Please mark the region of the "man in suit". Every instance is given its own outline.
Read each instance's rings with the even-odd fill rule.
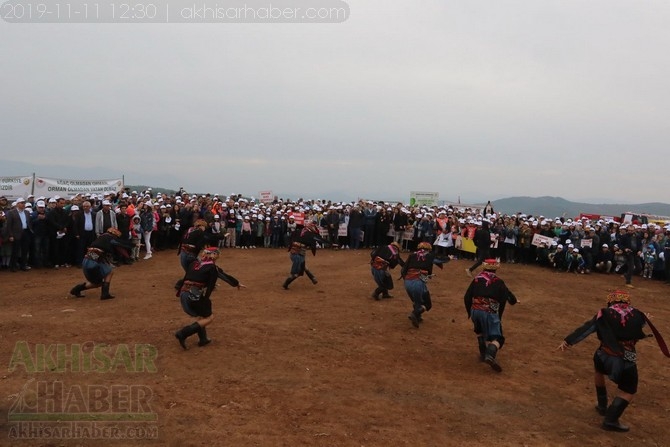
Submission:
[[[31,270],[27,263],[30,249],[32,230],[32,224],[31,215],[25,208],[25,201],[22,197],[16,200],[16,206],[6,213],[6,223],[4,227],[4,239],[8,241],[11,245],[10,271],[16,272],[19,265],[22,271]]]
[[[95,227],[96,218],[95,213],[92,209],[92,204],[88,201],[84,201],[82,204],[82,212],[76,215],[74,219],[73,233],[76,240],[76,249],[75,262],[78,267],[82,262],[87,249],[96,238]]]

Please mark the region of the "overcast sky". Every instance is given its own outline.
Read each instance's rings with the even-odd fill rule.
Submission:
[[[1,160],[82,167],[80,179],[118,173],[126,182],[202,192],[257,194],[264,189],[286,195],[342,200],[354,198],[409,199],[409,191],[438,191],[441,199],[471,203],[512,196],[560,196],[572,201],[667,202],[670,133],[670,0],[437,0],[433,1],[349,0],[350,17],[342,23],[306,24],[12,24],[0,21],[2,99],[0,103]],[[0,164],[0,175],[24,175],[28,172],[6,172]],[[38,176],[61,175],[40,170]]]

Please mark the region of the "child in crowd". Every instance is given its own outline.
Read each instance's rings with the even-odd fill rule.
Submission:
[[[142,230],[141,231],[140,216],[138,215],[134,215],[131,220],[130,229],[130,234],[132,247],[130,256],[132,260],[136,261],[139,259],[140,247],[141,243],[140,242],[141,238],[140,237]]]
[[[654,267],[655,261],[656,263],[657,256],[655,248],[653,244],[649,244],[645,249],[643,256],[644,267],[643,270],[643,277],[651,280]]]

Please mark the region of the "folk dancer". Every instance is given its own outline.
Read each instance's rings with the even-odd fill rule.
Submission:
[[[207,336],[206,328],[213,320],[212,305],[210,297],[216,286],[216,282],[219,278],[238,290],[247,287],[215,265],[220,253],[217,247],[207,247],[202,252],[199,258],[192,262],[188,267],[177,295],[180,299],[182,307],[185,313],[192,317],[196,317],[198,320],[184,327],[174,334],[183,349],[188,349],[186,342],[187,338],[197,333],[199,338],[198,346],[204,346],[212,342]]]
[[[464,302],[468,317],[472,320],[477,338],[480,356],[480,360],[488,363],[495,372],[503,371],[496,359],[497,353],[503,346],[505,342],[501,321],[506,304],[516,305],[518,301],[514,294],[510,291],[504,282],[496,273],[499,263],[496,259],[487,259],[482,262],[483,270],[472,281],[464,296]]]
[[[604,417],[602,428],[610,431],[625,432],[629,431],[629,427],[621,423],[619,419],[637,391],[638,381],[637,358],[635,345],[640,340],[648,336],[643,333],[643,326],[648,325],[652,331],[664,355],[670,357],[667,347],[660,334],[651,323],[648,316],[632,306],[629,293],[623,290],[615,290],[607,295],[607,307],[600,309],[596,315],[565,338],[558,348],[561,352],[585,339],[589,335],[595,332],[599,340],[600,344],[593,357],[595,372],[594,377],[597,401],[596,411]],[[618,387],[619,393],[609,405],[605,378],[606,374]]]
[[[86,281],[73,287],[70,291],[70,294],[76,297],[85,297],[81,292],[87,289],[97,288],[102,287],[100,300],[107,300],[116,297],[110,294],[110,285],[113,274],[114,267],[112,261],[114,254],[116,254],[125,260],[131,259],[127,250],[130,248],[129,243],[120,239],[121,233],[116,227],[109,227],[107,230],[94,240],[88,248],[83,260],[82,265],[83,273]]]
[[[423,321],[422,314],[428,311],[432,308],[432,302],[427,283],[432,276],[433,265],[437,265],[441,270],[444,263],[448,262],[451,258],[437,258],[432,251],[432,247],[430,243],[426,242],[420,242],[417,246],[417,250],[411,253],[402,268],[401,272],[401,276],[404,280],[405,289],[413,304],[413,310],[408,316],[413,326],[417,329]]]
[[[381,246],[371,251],[371,271],[374,281],[378,286],[372,294],[372,297],[376,300],[383,298],[392,298],[388,291],[394,288],[393,280],[390,271],[398,265],[404,266],[405,263],[399,255],[401,249],[400,244],[395,242],[385,246]]]
[[[305,254],[308,248],[313,253],[311,254],[316,255],[316,249],[317,243],[324,245],[329,243],[319,236],[318,228],[314,222],[306,222],[303,228],[297,228],[292,234],[288,250],[290,253],[290,258],[292,263],[289,277],[284,282],[282,286],[287,291],[290,283],[300,276],[307,274],[312,283],[316,285],[318,281],[312,272],[306,268]]]

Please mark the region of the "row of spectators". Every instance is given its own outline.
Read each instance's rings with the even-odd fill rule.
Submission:
[[[175,194],[156,194],[150,189],[141,192],[127,191],[122,193],[88,194],[71,197],[30,197],[12,204],[0,196],[0,267],[16,270],[19,266],[42,268],[80,265],[88,244],[112,225],[137,248],[132,258],[139,259],[139,247],[144,249],[144,259],[151,258],[153,250],[176,249],[185,231],[199,218],[206,220],[212,233],[229,233],[221,242],[221,248],[284,248],[292,231],[309,220],[322,227],[322,236],[331,242],[333,248],[368,249],[395,241],[407,251],[414,249],[419,242],[430,242],[439,253],[472,258],[471,246],[463,242],[473,239],[475,231],[485,222],[491,228],[493,253],[501,262],[535,264],[586,274],[594,271],[617,272],[625,267],[623,256],[618,249],[620,238],[631,230],[639,243],[635,259],[635,271],[647,277],[670,279],[665,256],[670,256],[670,226],[623,224],[614,221],[555,218],[519,213],[508,215],[496,214],[490,202],[482,208],[419,206],[368,200],[347,203],[324,200],[284,200],[276,197],[266,204],[240,195],[190,194],[182,190]],[[10,242],[6,223],[9,210],[23,206],[31,213],[24,235],[31,240],[20,243],[27,247],[12,259],[17,241]],[[537,233],[545,238],[542,244],[534,238]]]

